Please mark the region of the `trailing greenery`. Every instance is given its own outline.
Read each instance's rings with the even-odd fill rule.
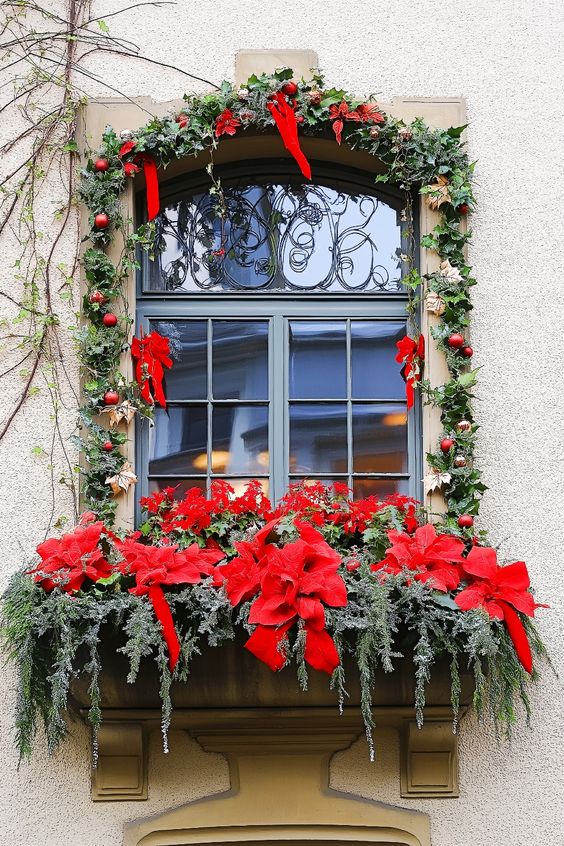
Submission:
[[[509,735],[521,705],[529,718],[528,686],[538,678],[536,669],[526,673],[504,621],[489,615],[487,600],[466,611],[456,598],[470,585],[487,584],[458,569],[448,591],[435,544],[442,536],[427,532],[426,515],[409,499],[396,496],[380,502],[373,498],[350,504],[343,489],[293,488],[274,512],[255,482],[247,493],[236,498],[224,482],[208,500],[196,488],[176,503],[170,490],[142,501],[148,516],[142,527],[141,544],[133,535],[121,541],[100,523],[87,522],[65,537],[39,546],[40,564],[14,575],[2,602],[2,633],[9,657],[17,667],[19,683],[16,710],[16,741],[22,758],[29,759],[38,727],[44,728],[50,751],[64,738],[71,686],[82,677],[86,678],[90,705],[88,718],[96,733],[101,722],[104,693],[99,680],[103,671],[115,674],[115,656],[125,655],[129,668],[123,684],[142,679],[150,661],[158,670],[164,748],[172,714],[171,682],[189,683],[193,657],[257,628],[248,621],[253,597],[269,591],[267,571],[275,575],[282,565],[278,553],[270,560],[273,541],[282,552],[298,540],[288,561],[294,562],[297,551],[305,548],[309,598],[317,596],[311,584],[315,557],[337,554],[333,566],[336,579],[346,593],[346,602],[324,604],[324,625],[338,652],[335,664],[319,666],[308,652],[308,620],[300,617],[283,639],[284,664],[294,664],[301,688],[307,690],[309,665],[326,671],[339,708],[347,702],[349,685],[360,686],[361,708],[372,753],[373,693],[385,673],[413,673],[415,715],[419,726],[423,723],[427,687],[435,675],[449,667],[454,730],[458,721],[462,676],[474,685],[474,703],[479,719],[491,718],[500,731]],[[180,649],[178,662],[172,667],[160,623],[146,591],[146,584],[163,582]],[[212,556],[217,566],[199,571],[204,575],[167,578],[166,571],[181,554]],[[522,617],[534,658],[545,658],[545,651],[531,620]],[[389,557],[398,542],[416,553],[416,565],[407,557],[400,568]],[[446,534],[454,561],[464,544]],[[263,568],[262,588],[253,584],[253,567]],[[314,538],[300,542],[305,524],[315,528]],[[246,578],[251,591],[235,595]],[[258,564],[248,569],[250,548]],[[155,565],[148,565],[144,554],[155,555]],[[261,526],[271,533],[260,539]]]

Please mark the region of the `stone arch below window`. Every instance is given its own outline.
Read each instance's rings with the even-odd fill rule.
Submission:
[[[424,813],[360,798],[329,787],[329,769],[332,753],[349,747],[362,729],[334,716],[305,724],[297,715],[288,713],[284,730],[278,720],[249,720],[243,715],[232,714],[229,719],[219,721],[202,716],[199,726],[191,731],[205,751],[225,753],[229,759],[231,786],[230,790],[147,819],[142,819],[127,825],[123,846],[190,846],[194,844],[260,846],[302,846],[313,841],[327,846],[373,844],[381,846],[431,846],[429,817]]]

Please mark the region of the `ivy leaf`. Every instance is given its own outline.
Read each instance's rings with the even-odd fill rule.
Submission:
[[[458,378],[458,384],[462,387],[466,389],[471,387],[475,385],[477,380],[477,375],[480,368],[477,368],[467,373],[461,374]]]
[[[104,20],[99,20],[98,23],[99,29],[104,33],[109,33],[109,28],[107,24]]]

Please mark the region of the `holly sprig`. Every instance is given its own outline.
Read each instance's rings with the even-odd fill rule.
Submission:
[[[120,372],[120,357],[128,345],[130,319],[123,316],[110,331],[103,324],[104,314],[119,300],[127,274],[137,266],[136,249],[155,250],[154,230],[145,224],[132,232],[131,222],[123,219],[119,200],[128,180],[123,165],[139,152],[149,153],[162,168],[172,161],[216,148],[220,134],[218,118],[229,111],[237,135],[274,131],[274,121],[266,105],[281,90],[293,105],[301,135],[334,138],[334,108],[345,102],[350,113],[366,102],[343,89],[326,87],[321,73],[297,81],[291,68],[282,68],[271,74],[252,75],[241,87],[224,81],[216,92],[202,96],[185,95],[182,110],[162,118],[154,118],[133,133],[124,131],[119,138],[111,127],[106,127],[97,156],[89,159],[82,173],[80,196],[89,211],[89,248],[84,252],[83,263],[87,286],[83,310],[91,325],[79,333],[79,357],[88,376],[84,384],[85,401],[82,418],[88,432],[84,441],[88,467],[84,475],[88,502],[94,511],[110,510],[111,491],[100,483],[108,464],[108,456],[101,454],[96,445],[101,436],[94,418],[102,409],[106,390],[112,388],[136,403],[142,412],[151,413],[141,405],[137,383],[127,383]],[[375,182],[396,184],[405,192],[408,229],[413,233],[412,198],[416,192],[437,205],[440,220],[437,226],[420,240],[423,247],[436,252],[444,269],[421,276],[416,269],[414,240],[405,259],[410,270],[403,281],[410,292],[411,310],[414,317],[426,291],[436,294],[442,304],[441,323],[431,331],[437,347],[445,356],[450,378],[443,386],[433,387],[425,379],[418,384],[425,401],[439,408],[443,427],[436,450],[426,455],[429,468],[451,475],[443,490],[447,511],[441,518],[446,531],[465,535],[469,541],[474,535],[473,518],[478,514],[481,496],[486,488],[474,463],[476,426],[470,405],[478,371],[470,364],[473,352],[467,340],[471,307],[470,290],[475,283],[465,252],[473,234],[465,222],[475,206],[472,184],[474,165],[468,158],[462,137],[465,126],[431,130],[420,117],[409,123],[382,113],[382,122],[343,120],[342,143],[377,157],[387,167]],[[106,252],[117,231],[124,232],[125,248],[119,266],[113,265]],[[134,140],[134,149],[120,156],[123,142]],[[445,451],[439,444],[452,440],[452,447]],[[464,346],[452,345],[462,339]]]

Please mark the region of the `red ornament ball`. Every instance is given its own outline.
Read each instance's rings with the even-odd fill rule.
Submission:
[[[107,452],[109,452],[113,450],[113,444],[109,439],[102,444],[102,449]]]
[[[97,290],[95,290],[89,295],[88,299],[91,304],[103,304],[107,299],[103,293]]]
[[[298,91],[298,87],[296,83],[292,81],[289,81],[284,84],[282,88],[283,93],[290,97],[294,97]]]
[[[462,215],[466,215],[469,213],[470,209],[468,204],[464,203],[458,206],[458,212]]]
[[[109,168],[109,161],[104,158],[98,158],[94,163],[94,167],[95,171],[100,172],[106,172]]]
[[[110,221],[109,216],[105,213],[99,213],[95,215],[94,224],[97,229],[104,229],[108,227]]]
[[[302,115],[296,115],[296,123],[298,124],[302,124],[304,121],[304,116]]]
[[[465,339],[460,333],[454,333],[449,336],[447,342],[449,346],[454,349],[459,349],[465,345]]]
[[[119,401],[119,395],[117,391],[112,389],[106,391],[103,397],[104,404],[109,406],[110,405],[116,405]]]
[[[118,320],[116,315],[110,312],[105,314],[102,319],[104,325],[109,328],[116,326]]]
[[[457,523],[460,528],[471,528],[474,524],[474,519],[471,515],[463,514],[458,519]]]
[[[452,438],[443,438],[440,443],[440,448],[443,453],[448,453],[453,446],[455,442]]]
[[[470,346],[464,346],[461,350],[461,352],[464,357],[471,358],[473,355],[473,348]]]

